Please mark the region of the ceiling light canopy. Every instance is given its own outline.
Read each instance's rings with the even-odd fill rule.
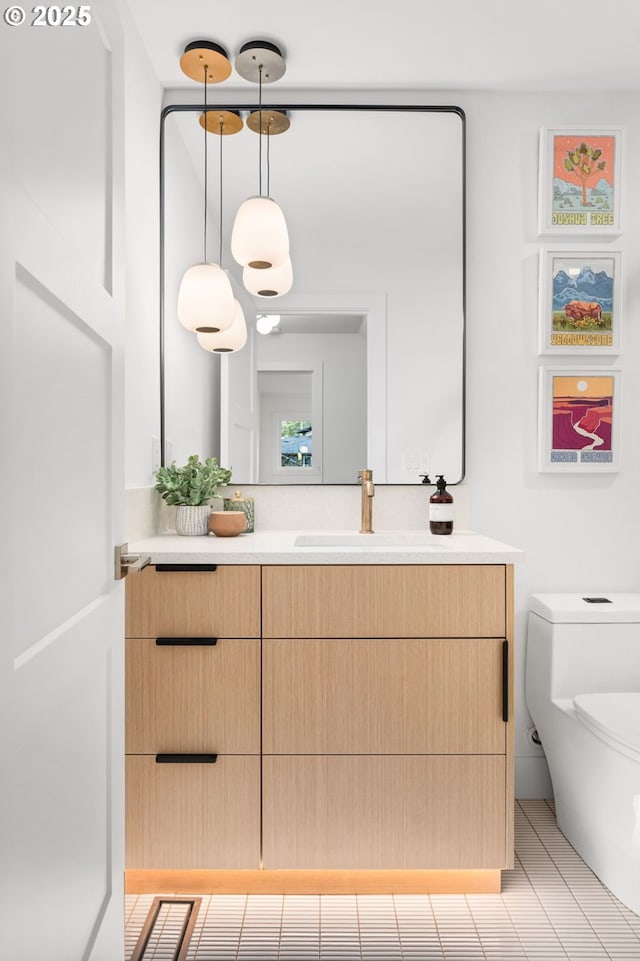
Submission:
[[[240,131],[243,126],[243,121],[239,111],[233,110],[214,110],[216,109],[201,113],[199,120],[200,125],[205,128],[208,132],[223,135],[231,135]]]
[[[252,111],[247,118],[247,127],[257,133],[261,133],[266,136],[274,136],[286,132],[290,126],[290,120],[285,110],[277,109],[266,109]]]
[[[197,40],[186,45],[180,60],[180,66],[185,75],[196,82],[217,83],[222,82],[230,76],[232,68],[227,52],[221,45],[215,42],[206,40]]]
[[[241,47],[236,58],[235,67],[238,74],[245,79],[254,83],[271,83],[281,79],[286,71],[286,63],[282,52],[278,46],[266,40],[254,40],[246,43]]]

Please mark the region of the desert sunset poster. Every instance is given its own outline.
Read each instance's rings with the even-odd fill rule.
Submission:
[[[556,462],[579,461],[606,463],[612,461],[612,433],[614,406],[614,378],[610,376],[579,375],[575,376],[554,376],[552,391],[553,419],[551,460]]]

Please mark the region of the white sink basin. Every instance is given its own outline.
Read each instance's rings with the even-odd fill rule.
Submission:
[[[295,547],[350,547],[369,548],[392,547],[427,547],[433,549],[446,549],[452,546],[448,535],[440,536],[420,531],[382,531],[368,534],[352,532],[329,532],[301,534],[296,537],[294,543]]]

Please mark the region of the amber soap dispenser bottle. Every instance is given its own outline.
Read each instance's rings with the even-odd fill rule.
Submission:
[[[431,533],[437,535],[445,535],[452,534],[453,530],[453,497],[446,489],[446,482],[443,475],[436,475],[437,479],[436,486],[436,492],[430,497],[429,506],[429,525]]]

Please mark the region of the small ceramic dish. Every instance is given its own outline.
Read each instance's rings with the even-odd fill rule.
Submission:
[[[218,536],[224,537],[233,536],[237,536],[246,530],[247,522],[245,514],[240,511],[214,511],[209,514],[208,521],[208,530]]]

